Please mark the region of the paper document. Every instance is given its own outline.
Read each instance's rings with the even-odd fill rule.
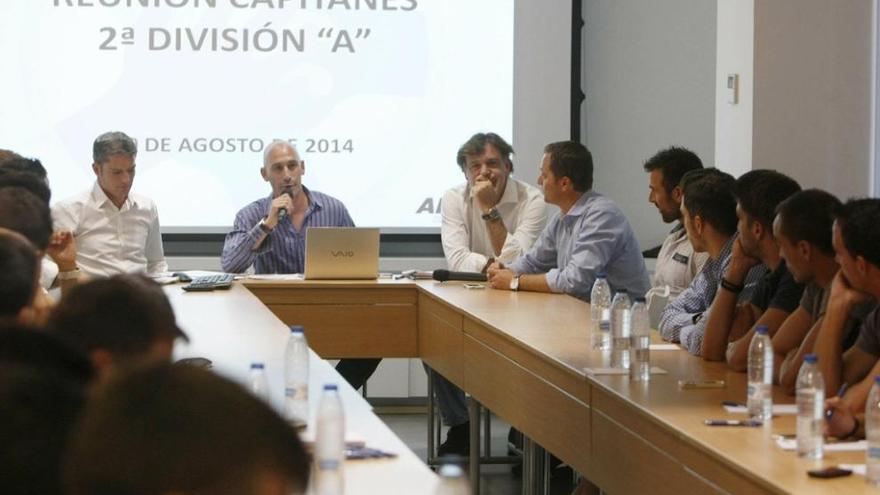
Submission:
[[[607,367],[601,367],[597,368],[584,368],[585,373],[588,375],[628,375],[630,371],[627,369]],[[667,374],[667,371],[659,367],[651,367],[651,374]]]
[[[838,464],[840,468],[849,470],[858,475],[865,476],[866,474],[866,464]]]
[[[824,451],[829,452],[849,452],[866,451],[867,447],[867,440],[858,440],[860,441],[825,443],[824,446]],[[797,443],[795,438],[776,437],[776,445],[783,450],[788,451],[792,451],[796,450]]]
[[[796,404],[774,404],[772,408],[772,414],[777,416],[782,415],[793,415],[797,414],[797,408]],[[741,405],[735,406],[724,405],[725,410],[729,413],[736,414],[747,414],[748,410],[746,406]]]

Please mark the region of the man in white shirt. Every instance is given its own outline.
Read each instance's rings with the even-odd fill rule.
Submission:
[[[644,170],[649,173],[649,202],[655,205],[664,223],[676,223],[674,227],[664,240],[658,254],[651,283],[652,287],[647,296],[652,316],[652,328],[659,324],[659,315],[666,303],[673,300],[690,285],[708,259],[708,253],[696,253],[688,238],[682,222],[680,207],[682,198],[681,178],[689,171],[703,168],[703,164],[698,156],[687,148],[672,146],[657,153],[645,162]]]
[[[478,133],[471,137],[457,152],[457,162],[468,182],[445,192],[441,204],[442,218],[441,239],[449,270],[456,271],[483,272],[494,259],[506,262],[513,261],[529,249],[543,229],[546,221],[546,209],[541,192],[537,188],[512,178],[513,166],[511,159],[512,147],[495,133]],[[438,455],[469,453],[468,434],[469,426],[465,396],[460,389],[435,372],[432,377],[443,422],[450,427],[446,441],[439,449]]]
[[[167,265],[164,258],[157,208],[150,199],[130,193],[135,174],[137,147],[133,139],[121,132],[110,132],[100,135],[95,141],[93,147],[93,170],[96,176],[96,181],[92,188],[57,204],[52,210],[56,229],[71,231],[75,239],[78,265],[89,276],[105,277],[121,273],[140,272],[155,273],[167,271]]]

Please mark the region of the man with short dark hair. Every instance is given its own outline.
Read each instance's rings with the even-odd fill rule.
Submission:
[[[162,495],[176,493],[210,495],[231,494],[250,495],[304,493],[309,480],[309,458],[296,432],[267,405],[238,385],[208,371],[190,366],[172,366],[166,363],[143,367],[115,377],[101,388],[86,406],[73,434],[65,472],[66,486],[70,495]]]
[[[790,394],[794,394],[797,375],[806,355],[811,353],[826,310],[831,283],[839,268],[832,243],[832,226],[841,204],[837,198],[825,191],[810,189],[794,194],[777,207],[773,228],[780,249],[780,253],[794,279],[805,286],[799,305],[780,327],[772,339],[774,354],[774,380]],[[848,323],[844,345],[847,349],[853,344],[858,333],[858,327],[869,308],[860,307],[851,313]],[[741,346],[728,353],[728,364],[732,369],[746,371],[748,351],[747,346]]]
[[[695,253],[683,226],[680,206],[682,196],[681,179],[686,172],[703,169],[703,164],[696,154],[685,148],[673,146],[660,151],[644,163],[644,170],[649,173],[649,202],[656,206],[664,223],[676,222],[675,226],[662,243],[656,262],[652,279],[652,288],[647,297],[652,314],[657,314],[663,307],[655,308],[655,300],[667,302],[673,300],[688,286],[701,270],[708,258],[707,253]]]
[[[95,367],[103,374],[121,365],[129,365],[147,360],[170,361],[174,340],[179,337],[187,338],[177,325],[170,304],[161,287],[146,277],[136,274],[123,274],[104,279],[96,279],[76,286],[67,293],[50,317],[49,330],[67,340],[89,355]]]
[[[865,402],[875,375],[880,373],[880,309],[875,308],[866,316],[860,327],[855,345],[848,349],[843,348],[847,322],[853,309],[864,302],[876,302],[880,297],[880,198],[850,200],[840,209],[832,229],[832,240],[840,268],[832,283],[826,312],[814,346],[829,396],[843,384],[851,386],[842,399],[852,411],[864,411]]]
[[[158,273],[167,271],[162,244],[158,213],[155,203],[146,197],[131,193],[136,168],[137,146],[132,138],[121,132],[108,132],[97,137],[93,145],[93,160],[92,169],[97,179],[92,188],[55,205],[52,211],[58,231],[71,231],[75,240],[78,269],[91,276],[104,277],[116,274],[137,272]]]
[[[593,167],[592,154],[582,144],[572,141],[549,143],[545,148],[538,182],[543,188],[545,201],[560,207],[560,214],[550,221],[531,250],[507,266],[497,262],[489,269],[489,282],[494,289],[565,293],[589,302],[592,285],[598,273],[605,273],[612,290],[625,289],[634,297],[643,296],[651,286],[638,242],[627,219],[614,202],[593,190]]]
[[[706,319],[704,315],[711,305],[723,275],[730,261],[732,247],[736,238],[737,218],[734,192],[735,180],[728,174],[716,169],[710,168],[690,171],[684,175],[681,182],[683,193],[681,208],[684,223],[688,237],[696,252],[708,252],[709,259],[700,273],[680,296],[666,307],[661,316],[659,331],[664,340],[679,343],[692,354],[699,355],[701,351]],[[751,295],[751,287],[764,273],[763,267],[752,268],[741,287],[735,288],[743,301]]]
[[[797,182],[781,173],[770,170],[753,170],[739,177],[735,184],[737,227],[738,236],[733,245],[730,263],[724,273],[721,286],[713,301],[708,316],[700,355],[706,360],[719,361],[724,359],[729,346],[748,348],[757,326],[766,326],[771,337],[796,308],[803,292],[803,286],[795,281],[780,254],[780,249],[772,231],[776,207],[783,201],[801,189]],[[762,264],[770,271],[758,283],[751,298],[745,302],[737,305],[738,289],[751,269]]]

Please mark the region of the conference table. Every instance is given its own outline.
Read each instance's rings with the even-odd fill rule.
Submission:
[[[289,329],[242,285],[236,284],[229,290],[210,292],[184,292],[179,285],[166,287],[165,291],[174,309],[178,324],[188,335],[190,343],[179,342],[174,350],[176,359],[198,357],[210,359],[216,372],[245,386],[249,383],[249,369],[252,362],[264,363],[269,384],[271,405],[279,412],[283,411],[283,360]],[[439,479],[373,411],[370,405],[323,359],[311,351],[309,367],[310,429],[314,422],[323,385],[330,382],[338,385],[345,415],[347,440],[363,441],[369,447],[396,454],[396,458],[346,461],[344,468],[345,494],[405,493],[410,494],[433,494]],[[307,429],[303,437],[314,439],[313,430]]]
[[[708,363],[681,350],[652,350],[652,364],[666,373],[652,375],[650,382],[631,382],[627,376],[592,374],[585,370],[611,366],[608,352],[592,348],[594,335],[589,316],[589,305],[570,296],[467,288],[462,283],[381,279],[358,281],[243,280],[243,286],[266,306],[262,308],[252,300],[247,310],[268,321],[267,308],[285,324],[304,324],[311,347],[323,358],[362,357],[418,357],[531,439],[609,493],[783,493],[874,492],[859,474],[827,481],[807,477],[806,470],[830,465],[864,463],[864,452],[827,452],[823,461],[806,460],[776,446],[774,436],[795,433],[795,416],[785,414],[758,428],[705,426],[705,419],[744,419],[744,415],[729,414],[722,408],[721,401],[745,402],[746,375],[729,371],[723,363]],[[724,380],[725,388],[688,390],[679,388],[679,380]],[[795,400],[774,387],[774,401],[789,404]],[[233,341],[214,343],[216,352]],[[188,305],[186,294],[174,307]],[[205,299],[226,297],[221,294],[205,294]]]

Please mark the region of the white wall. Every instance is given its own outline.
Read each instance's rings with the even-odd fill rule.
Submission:
[[[549,142],[570,139],[571,5],[570,1],[517,0],[515,9],[514,78],[513,136],[512,144],[516,152],[514,161],[516,178],[532,184],[536,184],[544,146]]]
[[[752,153],[754,83],[754,20],[755,0],[717,0],[717,23],[715,99],[715,156],[714,163],[716,167],[736,176],[751,170]],[[731,104],[727,101],[726,80],[728,74],[739,74],[738,104]]]
[[[790,175],[806,187],[820,187],[843,198],[871,194],[871,108],[873,40],[873,0],[759,0],[755,5],[755,19],[753,168],[773,168]]]
[[[620,205],[632,224],[643,249],[658,245],[671,227],[662,223],[655,208],[647,202],[647,176],[642,167],[645,160],[661,149],[674,144],[691,148],[709,165],[713,164],[715,152],[715,101],[716,13],[715,2],[703,0],[584,0],[583,80],[586,99],[582,112],[583,141],[593,153],[595,165],[595,188],[613,199]]]

